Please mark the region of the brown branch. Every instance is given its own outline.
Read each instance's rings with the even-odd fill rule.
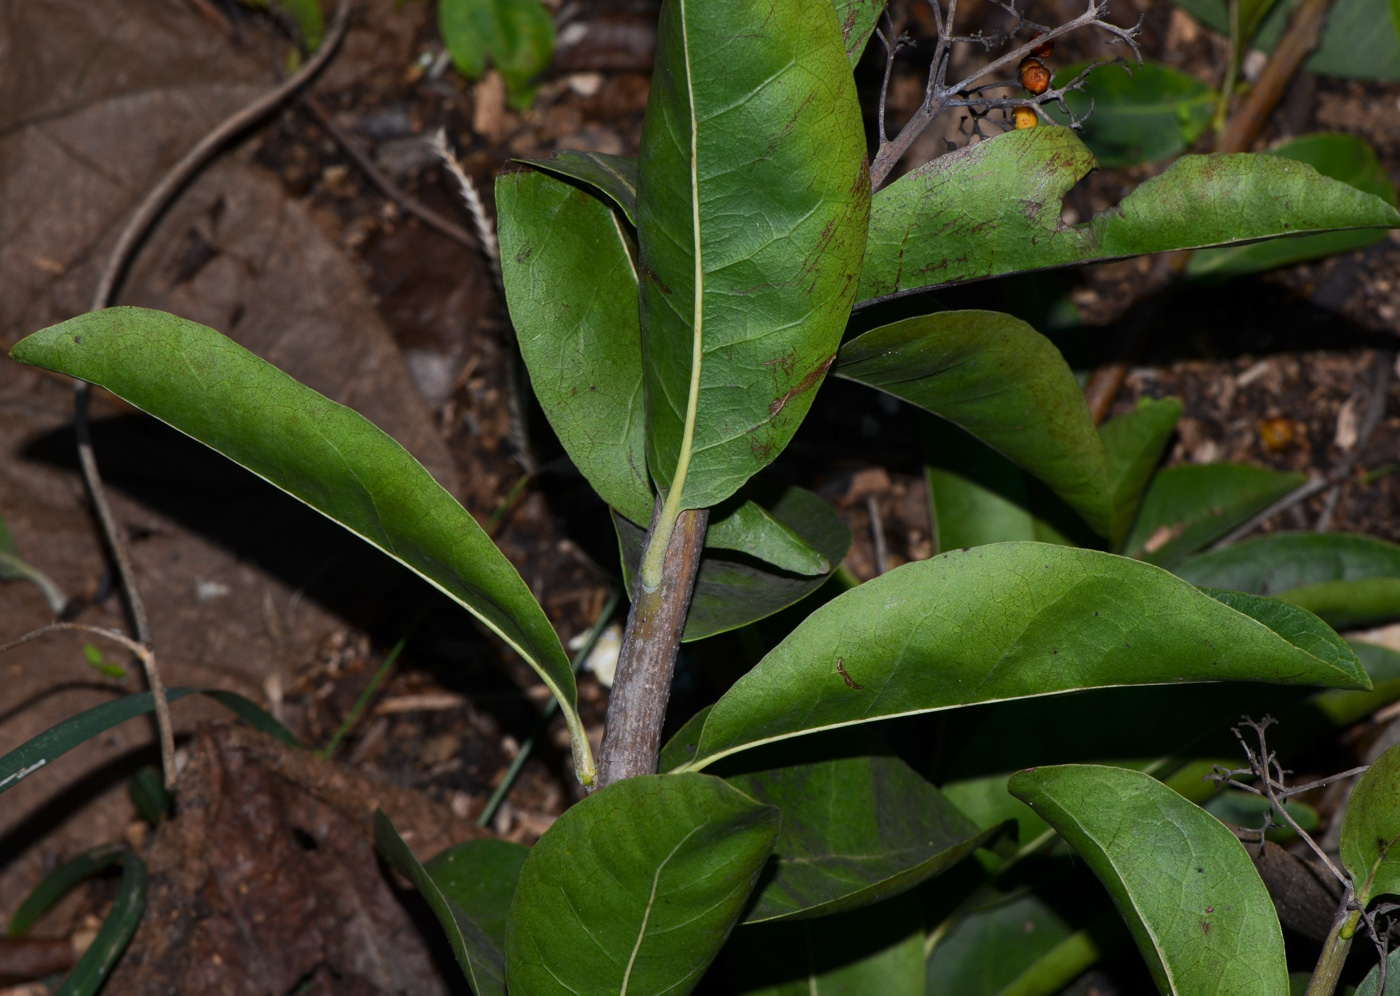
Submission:
[[[708,510],[682,511],[670,536],[660,584],[654,591],[645,591],[638,574],[608,709],[606,731],[601,750],[596,788],[602,788],[623,778],[656,773],[660,746],[660,738],[679,646],[700,561],[709,514]],[[647,540],[649,544],[661,513],[662,500],[657,499]]]
[[[995,99],[970,96],[983,78],[1004,70],[1009,71],[1041,45],[1065,34],[1089,26],[1097,27],[1113,36],[1113,41],[1126,41],[1141,64],[1141,55],[1136,41],[1142,21],[1128,29],[1106,22],[1107,0],[1089,0],[1084,12],[1066,23],[1042,32],[1023,44],[1005,53],[956,83],[946,84],[946,75],[952,44],[959,42],[973,42],[989,46],[994,39],[977,37],[963,38],[955,35],[956,0],[950,0],[947,16],[942,18],[938,0],[934,0],[938,37],[922,104],[893,138],[882,138],[871,166],[872,191],[881,188],[900,159],[935,118],[952,107],[982,108],[991,106],[1036,105],[1061,97],[1059,90],[1030,100]],[[1017,27],[1011,34],[1029,24],[1015,9],[1014,3],[998,3],[1018,20]],[[887,40],[887,71],[894,56]],[[1082,87],[1082,79],[1078,79],[1066,89]],[[1014,86],[1014,82],[993,85]]]
[[[1253,144],[1269,115],[1281,99],[1305,58],[1318,43],[1331,0],[1304,0],[1266,65],[1258,81],[1240,106],[1231,116],[1224,131],[1215,142],[1215,151],[1221,153],[1235,153],[1247,151]]]

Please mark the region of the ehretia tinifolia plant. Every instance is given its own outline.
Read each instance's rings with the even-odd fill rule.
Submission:
[[[457,601],[526,658],[559,701],[573,741],[576,776],[590,791],[526,853],[471,842],[420,866],[381,817],[380,849],[428,897],[477,996],[690,992],[708,972],[734,992],[1052,993],[1097,953],[1106,907],[1052,908],[1036,890],[1064,873],[1056,832],[1102,877],[1164,993],[1287,993],[1283,942],[1269,897],[1238,841],[1166,780],[1217,748],[1199,746],[1253,702],[1298,708],[1309,688],[1368,689],[1375,649],[1355,649],[1303,605],[1325,585],[1364,583],[1392,570],[1396,551],[1382,543],[1347,553],[1372,573],[1344,573],[1321,547],[1291,585],[1267,587],[1257,557],[1191,556],[1295,483],[1252,468],[1153,477],[1181,407],[1156,401],[1098,428],[1060,351],[1024,321],[990,311],[936,311],[846,336],[854,310],[942,285],[1093,260],[1400,223],[1390,204],[1286,159],[1253,155],[1184,157],[1107,212],[1074,227],[1061,224],[1061,197],[1096,164],[1072,130],[1041,124],[982,141],[886,182],[916,133],[885,134],[871,156],[852,74],[882,6],[857,0],[666,0],[638,159],[572,152],[506,169],[496,187],[505,291],[535,394],[574,464],[611,508],[632,605],[598,763],[578,716],[574,678],[558,637],[523,581],[474,521],[403,449],[358,415],[301,386],[214,331],[168,315],[124,307],[78,317],[24,339],[12,357],[99,384],[216,449],[360,535]],[[1076,523],[982,514],[1011,505],[958,475],[964,444],[931,434],[930,481],[948,551],[829,597],[661,749],[660,735],[678,644],[746,625],[799,602],[838,569],[850,537],[821,498],[765,477],[832,375],[869,385],[935,414],[965,441],[1044,485]],[[1018,22],[1005,51],[964,81],[944,82],[954,26],[944,20],[927,101],[911,128],[954,106],[1003,111],[1061,99],[1064,89],[1001,98],[980,87],[1068,30],[1093,30],[1135,44],[1094,0],[1082,15],[1049,30]],[[880,741],[876,721],[980,705],[936,762],[937,786]],[[1370,586],[1374,618],[1400,608],[1393,590]],[[1312,707],[1335,722],[1352,707],[1330,700]],[[1312,591],[1297,604],[1268,593]]]

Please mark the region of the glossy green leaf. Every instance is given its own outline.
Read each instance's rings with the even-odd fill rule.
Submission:
[[[502,272],[511,318],[536,398],[574,464],[603,499],[629,519],[642,524],[650,522],[654,499],[645,464],[645,408],[633,238],[620,218],[600,200],[558,178],[533,170],[519,170],[498,176],[496,187]]]
[[[1125,167],[1164,160],[1183,152],[1202,134],[1210,119],[1219,96],[1212,87],[1187,74],[1158,63],[1148,62],[1130,67],[1103,66],[1093,72],[1081,90],[1068,93],[1065,100],[1076,119],[1084,118],[1083,141],[1103,168]],[[1054,71],[1055,85],[1062,85],[1086,68],[1089,63],[1079,63]],[[1069,117],[1052,103],[1045,108],[1060,124],[1068,124]]]
[[[682,769],[694,770],[748,747],[820,730],[971,704],[1110,686],[1206,680],[1243,680],[1365,688],[1370,684],[1355,656],[1325,639],[1326,627],[1303,611],[1277,602],[1275,629],[1151,565],[1094,551],[1031,543],[1008,543],[979,547],[900,567],[841,595],[814,612],[717,702],[705,721],[694,756]]]
[[[758,528],[756,546],[748,551],[752,556],[730,554],[715,548],[708,534],[683,635],[684,642],[698,640],[763,619],[817,591],[844,558],[850,546],[850,532],[834,509],[820,497],[801,488],[774,486],[758,477],[740,492],[739,510],[748,502],[763,512],[763,516],[744,514]],[[614,515],[625,581],[630,590],[642,555],[645,530]],[[827,571],[816,574],[794,572],[756,559],[759,550],[786,557],[798,555],[793,538],[827,562]],[[721,525],[721,543],[725,531],[734,532]]]
[[[943,551],[1017,540],[1030,540],[1067,545],[1071,542],[1051,526],[1027,510],[1025,501],[1012,501],[999,492],[969,478],[932,467],[925,467],[925,475],[932,502],[938,541],[938,550]],[[1019,475],[1020,470],[1008,464]]]
[[[637,776],[615,783],[568,809],[529,852],[509,914],[507,928],[507,981],[512,996],[666,993],[683,996],[695,986],[736,922],[778,835],[779,811],[758,804],[718,778],[694,775]]]
[[[1056,346],[1025,323],[1007,314],[985,311],[944,311],[876,328],[841,346],[835,375],[883,390],[959,425],[1049,485],[1098,532],[1108,534],[1112,515],[1103,446],[1081,389]]]
[[[1339,853],[1343,864],[1355,884],[1357,901],[1363,908],[1375,897],[1383,895],[1400,895],[1400,825],[1400,746],[1393,746],[1372,763],[1352,792],[1343,820]]]
[[[538,0],[441,0],[439,7],[439,28],[456,67],[468,79],[477,79],[484,73],[488,62],[496,65],[505,81],[515,107],[527,106],[532,98],[531,80],[547,68],[554,46],[553,19]]]
[[[1365,668],[1373,683],[1372,691],[1328,691],[1313,696],[1310,703],[1336,728],[1349,726],[1365,718],[1384,706],[1400,699],[1400,651],[1376,644],[1354,639],[1347,642]]]
[[[905,891],[952,866],[978,848],[989,836],[900,759],[886,756],[859,756],[788,766],[730,776],[727,781],[756,800],[782,810],[782,828],[774,849],[774,861],[743,921],[747,924],[782,919],[806,919],[857,908]]]
[[[886,5],[886,0],[834,0],[844,39],[850,65],[853,70],[859,61]]]
[[[993,894],[975,906],[953,926],[931,951],[926,966],[927,994],[947,993],[962,996],[1001,996],[1040,972],[1037,965],[1077,932],[1062,912],[1035,892],[1022,890],[1011,894]],[[1047,987],[1042,991],[1055,992],[1057,987]]]
[[[1147,775],[1126,769],[1084,765],[1031,768],[1012,777],[1009,790],[1030,805],[1070,843],[1108,889],[1162,993],[1174,996],[1210,996],[1246,992],[1254,996],[1288,996],[1289,986],[1282,934],[1272,901],[1239,840],[1212,816]]]
[[[802,534],[786,525],[756,501],[729,499],[732,509],[719,506],[713,513],[718,519],[707,531],[705,545],[714,549],[746,553],[765,563],[793,573],[805,575],[829,574],[833,568],[831,561],[811,545]],[[800,489],[787,489],[795,493]]]
[[[504,950],[508,910],[529,848],[510,841],[489,838],[464,842],[441,852],[424,864],[424,868],[453,909],[464,912],[495,945],[498,950]]]
[[[1347,78],[1400,81],[1400,15],[1392,0],[1387,10],[1387,0],[1335,0],[1329,11],[1321,42],[1303,65],[1309,72]],[[1271,53],[1282,34],[1297,3],[1278,3],[1265,19],[1252,46]],[[1228,33],[1228,15],[1225,0],[1177,0],[1177,4],[1220,33]]]
[[[111,908],[92,942],[57,991],[55,996],[92,996],[100,990],[140,923],[145,910],[148,876],[146,864],[135,854],[128,850],[122,859],[122,874],[116,897]]]
[[[801,422],[836,351],[853,299],[869,210],[869,181],[860,109],[835,9],[831,4],[781,0],[761,5],[677,0],[662,7],[655,72],[641,138],[637,223],[642,275],[641,322],[646,368],[649,467],[657,484],[668,491],[668,509],[711,507],[728,497],[783,449]]]
[[[1384,231],[1362,230],[1353,232],[1336,232],[1227,248],[1203,250],[1193,255],[1187,269],[1188,277],[1218,278],[1258,272],[1311,259],[1363,249],[1384,239]],[[1339,133],[1320,133],[1296,138],[1270,149],[1268,154],[1310,164],[1321,174],[1377,196],[1394,206],[1397,202],[1396,189],[1379,161],[1373,146],[1362,138]]]
[[[1400,948],[1393,948],[1386,958],[1386,974],[1384,988],[1381,992],[1380,967],[1379,964],[1371,970],[1356,989],[1354,996],[1400,996]]]
[[[115,308],[83,315],[31,335],[13,347],[11,358],[95,383],[226,456],[350,530],[419,575],[476,616],[529,662],[560,702],[572,736],[576,774],[586,784],[592,782],[593,763],[577,709],[575,683],[566,652],[527,585],[470,514],[397,442],[352,410],[327,399],[211,329],[167,314],[138,308]]]
[[[1115,546],[1122,542],[1136,517],[1144,491],[1164,453],[1182,412],[1181,402],[1174,398],[1157,400],[1142,398],[1133,412],[1108,420],[1099,430],[1105,451],[1109,491],[1112,498],[1113,516],[1112,540]]]
[[[14,938],[24,936],[36,921],[75,886],[111,867],[122,863],[130,852],[123,844],[105,844],[89,850],[65,862],[47,874],[13,912],[8,927],[8,936]]]
[[[637,162],[635,158],[578,150],[561,150],[544,159],[523,159],[518,161],[549,173],[586,184],[604,195],[622,210],[628,222],[635,228],[637,173]]]
[[[930,502],[930,525],[935,541],[935,553],[1005,541],[1032,540],[1070,545],[1072,541],[1037,512],[1045,512],[1043,497],[1029,476],[1019,467],[959,427],[930,415],[921,419],[921,434],[926,465],[925,476]],[[1072,523],[1076,518],[1067,506],[1061,506]]]
[[[154,711],[151,692],[140,692],[104,703],[71,716],[0,757],[0,794],[75,747],[125,721]],[[219,702],[250,722],[256,728],[293,746],[300,746],[299,741],[279,722],[249,700],[233,692],[173,687],[166,690],[167,702],[173,703],[191,694],[202,694]]]
[[[1213,246],[1319,231],[1400,225],[1400,212],[1382,200],[1342,183],[1321,177],[1311,167],[1266,155],[1184,156],[1160,175],[1143,183],[1119,204],[1072,229],[1061,226],[1062,197],[1096,165],[1091,152],[1066,128],[1040,127],[1010,132],[933,160],[884,188],[872,201],[869,235],[857,306],[956,282],[1009,273],[1179,249]]]
[[[682,725],[663,746],[658,761],[658,772],[663,774],[670,773],[693,757],[699,741],[699,734],[712,706],[707,706],[701,709]]]
[[[42,594],[50,609],[56,615],[61,615],[67,603],[67,598],[58,586],[44,573],[26,562],[21,556],[13,537],[3,519],[0,517],[0,581],[19,580],[26,580],[33,584]]]
[[[454,901],[457,897],[448,895],[437,880],[417,859],[382,810],[375,810],[374,823],[376,849],[385,860],[412,882],[432,910],[446,934],[451,948],[475,996],[505,996],[505,960],[499,943],[472,915],[471,910]]]
[[[854,912],[798,922],[740,926],[723,953],[731,983],[727,991],[750,996],[924,996],[923,934],[919,905],[910,895]]]
[[[1177,565],[1188,555],[1225,534],[1304,482],[1303,474],[1278,472],[1248,465],[1219,463],[1204,465],[1183,465],[1169,468],[1156,475],[1145,494],[1136,521],[1122,547],[1130,555],[1167,568]]]
[[[1400,546],[1375,538],[1350,534],[1274,533],[1188,558],[1175,568],[1176,574],[1197,585],[1275,596],[1313,612],[1338,629],[1372,625],[1400,615]]]

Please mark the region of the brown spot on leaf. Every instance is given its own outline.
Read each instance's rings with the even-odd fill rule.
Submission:
[[[793,398],[810,390],[819,383],[836,358],[834,353],[809,373],[796,385],[770,404],[770,421],[775,418]]]
[[[854,681],[844,668],[844,657],[838,657],[837,670],[840,674],[848,687],[854,690],[863,690],[864,686]]]

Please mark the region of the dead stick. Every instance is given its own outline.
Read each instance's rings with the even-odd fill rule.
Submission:
[[[424,224],[450,239],[472,249],[479,248],[477,240],[468,231],[407,194],[382,173],[370,158],[330,116],[313,96],[304,94],[297,98],[298,103],[335,142],[377,188],[404,212],[421,220]]]

